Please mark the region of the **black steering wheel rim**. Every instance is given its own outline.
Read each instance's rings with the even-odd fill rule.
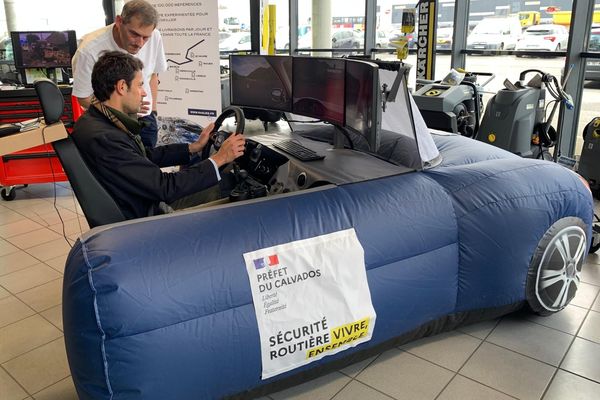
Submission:
[[[206,159],[210,156],[210,152],[215,142],[214,140],[214,136],[219,130],[224,121],[231,116],[235,116],[236,122],[236,128],[234,134],[243,134],[245,126],[245,117],[243,112],[241,108],[234,106],[230,106],[225,108],[215,121],[213,130],[210,134],[209,140],[202,150],[202,159]]]

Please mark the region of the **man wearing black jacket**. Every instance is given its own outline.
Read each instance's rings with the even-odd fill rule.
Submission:
[[[196,205],[195,203],[211,199],[197,194],[218,184],[221,179],[218,168],[231,162],[243,154],[245,141],[243,135],[231,135],[222,145],[218,152],[207,159],[174,173],[162,172],[161,167],[188,164],[192,155],[200,153],[207,143],[214,124],[210,124],[204,128],[198,140],[190,144],[174,144],[152,148],[144,148],[139,135],[141,128],[138,121],[127,116],[138,113],[146,94],[143,88],[142,63],[131,55],[117,51],[104,53],[93,66],[92,83],[94,94],[90,108],[76,123],[72,135],[73,140],[94,175],[117,202],[128,220],[164,212],[166,203],[176,209]]]

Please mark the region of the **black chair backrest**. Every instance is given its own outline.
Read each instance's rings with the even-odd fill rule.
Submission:
[[[116,222],[126,221],[126,219],[115,201],[93,175],[85,163],[75,144],[71,138],[66,138],[52,143],[52,144],[57,155],[69,180],[70,184],[83,211],[90,228]]]
[[[70,137],[51,143],[60,161],[88,223],[91,228],[102,225],[126,220],[117,203],[94,176],[86,164],[73,141]],[[45,122],[48,125],[59,122],[64,110],[64,98],[60,90],[55,83],[47,79],[40,79],[33,83],[43,111]]]
[[[50,125],[59,121],[64,111],[64,98],[60,90],[54,82],[48,79],[43,78],[35,80],[34,87],[39,98],[46,125]]]

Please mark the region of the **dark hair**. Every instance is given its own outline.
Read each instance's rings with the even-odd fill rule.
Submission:
[[[131,83],[135,76],[136,72],[143,70],[143,62],[127,53],[116,51],[111,51],[103,53],[94,65],[91,78],[93,91],[96,98],[101,102],[108,100],[113,92],[118,81],[124,79],[129,87]]]
[[[121,14],[121,16],[123,23],[128,24],[134,16],[140,17],[142,25],[147,26],[151,25],[156,27],[158,23],[158,14],[154,7],[146,1],[142,0],[132,0],[124,4]]]

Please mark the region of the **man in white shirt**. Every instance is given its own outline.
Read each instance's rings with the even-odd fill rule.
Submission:
[[[91,74],[94,65],[103,52],[110,51],[116,51],[127,52],[142,61],[144,66],[143,71],[144,90],[152,96],[146,97],[139,115],[143,128],[141,134],[143,143],[150,148],[156,145],[158,129],[156,118],[157,112],[158,74],[166,71],[167,67],[162,40],[160,33],[156,28],[158,21],[158,13],[146,0],[131,0],[124,5],[121,15],[116,17],[115,23],[88,34],[84,36],[72,61],[74,77],[73,88],[73,94],[84,108],[89,108],[93,92],[91,81]]]

